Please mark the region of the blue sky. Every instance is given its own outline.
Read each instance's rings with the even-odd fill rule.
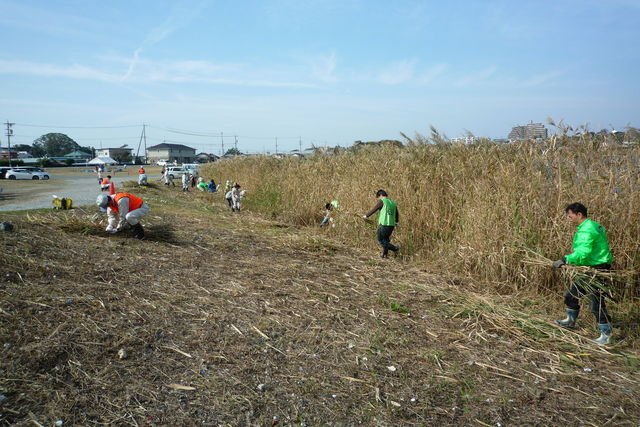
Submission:
[[[301,136],[304,149],[310,145],[349,145],[356,140],[400,139],[399,133],[427,133],[431,124],[452,138],[468,131],[480,136],[504,137],[514,125],[553,118],[577,125],[589,122],[592,129],[639,125],[640,101],[640,0],[521,0],[382,1],[346,0],[184,1],[0,0],[0,119],[14,121],[15,143],[28,143],[45,132],[64,132],[82,145],[137,146],[142,123],[148,123],[148,146],[166,140],[184,143],[205,152],[220,152],[220,131],[229,145],[237,134],[239,149],[251,152],[274,151],[276,136],[280,150],[297,149]],[[73,127],[103,126],[91,129]]]

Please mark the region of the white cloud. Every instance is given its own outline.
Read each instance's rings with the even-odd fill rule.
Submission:
[[[377,82],[390,85],[395,85],[407,82],[413,78],[416,60],[403,60],[390,65],[381,71],[377,76]]]
[[[138,48],[134,51],[127,70],[125,74],[121,77],[121,81],[128,80],[133,73],[140,59],[140,56],[144,49],[148,48],[160,42],[180,28],[186,25],[203,9],[205,2],[201,0],[200,4],[187,6],[186,4],[180,3],[175,5],[171,13],[163,23],[151,30]]]
[[[62,12],[57,12],[58,8],[50,8],[33,6],[28,4],[33,2],[28,2],[0,1],[0,9],[3,11],[0,14],[0,26],[4,27],[17,28],[40,33],[44,33],[55,36],[69,36],[86,38],[93,37],[96,30],[104,31],[106,25],[102,22],[73,14]]]
[[[321,55],[315,58],[312,64],[313,74],[319,79],[323,82],[329,83],[331,82],[335,82],[338,80],[334,74],[336,67],[336,57],[335,52],[331,52],[330,54],[326,55]]]
[[[493,66],[481,71],[472,73],[465,76],[461,79],[454,83],[457,86],[467,86],[471,84],[476,84],[481,82],[485,80],[494,75],[498,67]]]
[[[118,75],[103,72],[90,67],[75,64],[68,66],[62,66],[51,64],[30,62],[26,61],[8,61],[0,60],[0,74],[23,74],[53,77],[65,77],[70,78],[95,80],[107,82],[115,82],[119,80]]]
[[[427,70],[421,75],[418,78],[419,83],[424,84],[429,84],[435,80],[436,78],[440,76],[448,69],[448,65],[440,63],[442,64],[437,64]]]
[[[521,83],[521,86],[526,87],[531,87],[538,86],[542,84],[550,82],[557,77],[563,74],[563,72],[559,70],[549,72],[535,75],[526,80]]]
[[[152,61],[139,59],[138,69],[127,79],[127,83],[195,83],[261,87],[293,87],[302,88],[316,87],[311,83],[282,80],[273,80],[255,76],[269,75],[268,70],[260,70],[251,66],[252,72],[245,71],[248,67],[237,64],[215,64],[205,61]],[[21,74],[91,80],[113,83],[122,83],[122,79],[116,72],[106,72],[96,68],[76,64],[67,66],[23,61],[8,61],[0,60],[0,74]],[[116,60],[113,62],[122,62],[122,60]]]

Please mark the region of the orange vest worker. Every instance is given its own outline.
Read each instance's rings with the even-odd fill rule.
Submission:
[[[115,206],[109,206],[112,210],[119,213],[118,204],[119,200],[125,197],[129,198],[129,210],[130,212],[140,208],[143,203],[142,199],[133,195],[126,193],[118,193],[114,196]]]

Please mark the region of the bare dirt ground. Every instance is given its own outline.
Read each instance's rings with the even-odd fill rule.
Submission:
[[[92,203],[100,192],[95,173],[85,173],[86,167],[71,167],[67,168],[45,168],[53,177],[49,180],[0,180],[0,211],[8,211],[47,208],[51,207],[52,195],[73,199],[75,205],[84,205]],[[117,187],[127,180],[137,179],[137,166],[129,166],[126,170],[117,172],[107,171],[104,175],[111,174]],[[150,180],[157,179],[160,175],[160,167],[153,166],[148,168]]]
[[[380,261],[375,254],[356,251],[313,230],[294,228],[244,212],[234,215],[224,209],[219,197],[153,188],[139,192],[151,204],[151,212],[144,222],[148,238],[140,242],[124,234],[108,236],[92,211],[14,213],[0,218],[16,223],[16,232],[0,234],[0,350],[0,420],[5,424],[84,425],[105,423],[127,425],[487,425],[639,425],[640,419],[638,358],[626,340],[606,351],[587,341],[595,336],[591,318],[584,316],[577,331],[570,332],[551,326],[544,301],[484,295],[478,286],[465,280],[441,276],[397,260]]]

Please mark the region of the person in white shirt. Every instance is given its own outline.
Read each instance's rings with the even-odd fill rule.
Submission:
[[[191,175],[187,173],[184,173],[182,176],[182,191],[184,192],[188,192],[189,190],[189,184],[191,180]]]

